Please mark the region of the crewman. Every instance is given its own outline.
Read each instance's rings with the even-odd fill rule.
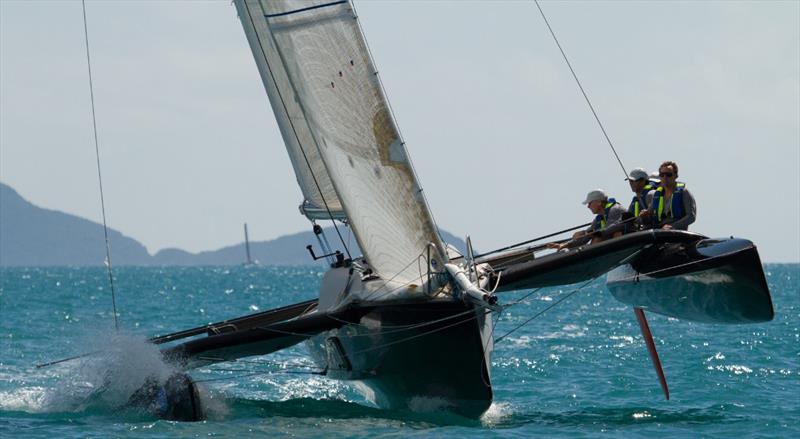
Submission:
[[[654,191],[659,184],[651,180],[647,172],[642,168],[636,168],[630,171],[627,180],[634,195],[628,208],[628,212],[630,216],[636,218],[635,223],[637,229],[643,226],[649,226],[650,213],[648,209],[652,201]]]
[[[657,228],[665,229],[688,230],[688,226],[696,220],[696,204],[695,199],[683,183],[677,181],[678,175],[678,165],[671,161],[665,161],[659,167],[660,185],[655,189],[650,207],[650,211]]]
[[[609,198],[606,192],[602,189],[597,189],[588,193],[585,200],[581,203],[588,207],[595,216],[591,224],[587,229],[576,232],[573,236],[571,240],[563,243],[552,243],[548,244],[548,248],[552,248],[560,250],[566,248],[571,248],[583,245],[590,242],[597,243],[614,237],[621,236],[625,229],[625,225],[622,221],[626,211],[614,198]]]

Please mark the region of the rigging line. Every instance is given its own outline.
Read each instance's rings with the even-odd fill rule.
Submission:
[[[351,355],[370,351],[383,348],[392,345],[408,341],[438,332],[462,324],[472,321],[480,316],[480,310],[471,309],[454,315],[432,321],[424,322],[418,325],[420,327],[472,313],[473,315],[466,318],[447,325],[401,339],[352,352]],[[277,330],[265,327],[257,327],[257,329],[268,331],[273,331],[279,333],[285,333],[289,335],[308,335],[306,334],[299,334],[286,331]],[[487,315],[493,312],[492,310],[486,310],[482,314]],[[375,335],[373,334],[360,334],[363,335]],[[398,331],[390,331],[393,332],[400,332]],[[348,337],[354,337],[352,335]]]
[[[464,324],[476,319],[480,316],[480,310],[474,310],[468,310],[473,313],[473,315],[459,321],[418,334],[376,346],[374,346],[351,352],[350,355],[354,355],[383,348],[408,341],[442,331],[458,325]],[[487,315],[493,312],[492,310],[486,310],[482,314]]]
[[[538,246],[522,250],[516,255],[504,257],[493,271],[498,274],[501,273],[509,267],[512,263],[516,263],[527,259],[533,261],[536,257],[537,252],[544,250],[549,250],[544,246]],[[560,240],[552,241],[554,243],[562,243],[567,241],[570,239],[564,239]],[[549,256],[554,253],[545,254],[544,256]]]
[[[412,279],[404,283],[395,285],[390,289],[385,290],[375,297],[376,294],[388,286],[388,282],[394,279],[397,275],[394,276],[394,277],[388,280],[382,285],[372,292],[362,300],[366,301],[370,300],[379,301],[386,297],[387,297],[394,293],[407,288],[412,285],[422,286],[415,284],[415,281],[419,280],[421,285],[424,280],[425,275]],[[428,298],[432,298],[441,292],[446,285],[446,284],[437,290],[435,294]],[[442,274],[439,272],[435,272],[431,274]]]
[[[468,315],[476,311],[473,309],[468,309],[468,310],[433,320],[429,320],[414,324],[406,325],[382,326],[382,328],[389,328],[393,327],[399,329],[390,329],[383,331],[375,332],[364,334],[356,334],[348,335],[348,337],[353,338],[361,336],[367,336],[371,337],[379,335],[383,335],[407,331],[446,321],[463,316]],[[348,324],[348,325],[369,328],[369,326],[358,322],[351,322],[331,316],[328,317],[334,320]]]
[[[508,336],[529,323],[551,309],[564,301],[576,293],[584,288],[592,282],[597,278],[597,276],[591,279],[590,279],[583,284],[579,287],[573,290],[566,295],[555,302],[534,315],[520,324],[510,330],[495,340],[495,343],[498,343]]]
[[[544,287],[537,287],[521,297],[515,301],[508,304],[504,305],[502,309],[497,313],[498,315],[493,325],[489,338],[493,337],[497,324],[502,317],[504,311],[514,306],[519,304],[529,297],[542,289]],[[488,348],[488,339],[484,349],[484,352],[487,346]]]
[[[306,364],[289,365],[287,362],[283,362],[275,360],[257,359],[259,360],[247,360],[240,358],[230,360],[234,363],[237,363],[254,365],[259,366],[272,366],[280,368],[287,368],[290,366],[295,369],[302,368],[310,368],[316,365],[311,361],[305,361]],[[218,370],[210,368],[217,366],[215,364],[209,366],[209,370]]]
[[[520,242],[501,248],[497,249],[474,256],[475,259],[492,254],[507,250],[527,244],[531,243],[555,236],[564,233],[578,229],[590,226],[592,222],[580,225],[579,225],[566,229],[551,233],[528,240]]]
[[[524,249],[520,250],[516,250],[520,254],[509,253],[514,256],[507,256],[502,259],[503,263],[494,270],[502,273],[503,267],[513,262],[527,258],[539,251],[547,250],[547,245],[551,243],[563,243],[572,241],[572,238],[564,238]],[[496,250],[485,253],[479,256],[484,256],[513,248],[518,246],[554,236],[565,232],[591,225],[593,223],[586,223],[586,224],[544,236]],[[614,226],[627,224],[635,221],[639,217],[632,217],[613,224]],[[583,236],[595,236],[600,231],[593,231]]]
[[[365,301],[369,300],[376,294],[383,289],[392,281],[410,267],[414,262],[418,262],[423,255],[424,251],[415,258],[391,277],[385,280],[381,286],[377,288],[363,299]],[[382,294],[379,297],[389,294],[398,290],[404,287],[413,283],[416,279],[411,279],[411,280]],[[418,279],[421,281],[422,277],[421,275]]]
[[[620,158],[611,140],[597,114],[596,111],[575,72],[555,34],[540,5],[538,0],[534,0],[535,3],[546,25],[570,71],[586,101],[603,134],[622,170],[626,179],[629,177],[625,167]]]
[[[289,114],[283,95],[280,90],[271,66],[269,65],[266,54],[251,13],[247,1],[242,2],[247,12],[248,17],[263,57],[276,91],[281,103],[301,152],[317,189],[319,193],[329,217],[349,259],[352,259],[349,249],[336,223],[333,215],[305,151],[301,142],[293,121]],[[286,64],[277,42],[272,34],[270,28],[270,35],[275,46],[276,51],[284,64]],[[269,26],[266,18],[266,14],[259,0],[259,5],[265,18],[265,23]],[[297,104],[306,116],[299,101],[299,96],[295,90],[298,99]],[[294,84],[290,78],[290,83],[294,90]],[[312,132],[312,137],[316,144],[316,139]],[[318,150],[320,146],[316,145]]]
[[[240,373],[245,372],[249,373],[254,372],[262,373],[266,375],[281,374],[293,374],[297,373],[301,374],[306,373],[315,373],[314,369],[310,366],[306,367],[300,367],[281,369],[271,369],[255,371],[254,368],[226,368],[210,367],[206,370],[209,372],[219,372]],[[270,367],[269,363],[261,366]]]
[[[41,368],[50,366],[62,363],[79,359],[98,354],[106,352],[102,350],[96,350],[98,351],[93,351],[57,360],[44,363],[36,364],[35,368]]]
[[[714,256],[704,259],[693,261],[656,270],[645,273],[638,273],[632,276],[618,279],[617,282],[631,280],[644,275],[645,276],[678,268],[680,268],[700,263],[707,262],[714,259],[725,257],[738,252],[738,250],[733,251]],[[585,287],[600,276],[596,276],[570,292],[565,296],[544,309],[521,324],[512,329],[502,336],[495,340],[495,344],[542,314],[565,300]],[[507,308],[520,302],[518,301],[505,307]],[[525,296],[526,297],[533,293],[533,291]]]
[[[451,315],[432,320],[429,320],[414,324],[402,326],[398,325],[386,326],[386,328],[395,328],[368,333],[347,335],[349,338],[364,337],[373,337],[379,335],[383,335],[402,332],[411,330],[443,322],[464,316],[475,312],[474,308]],[[277,329],[266,326],[258,326],[251,329],[286,335],[302,337],[310,337],[316,334],[302,333]],[[341,322],[350,326],[355,326],[369,328],[367,325],[356,322],[352,322],[334,317],[329,315],[328,317],[335,321]]]
[[[537,287],[521,297],[515,301],[508,304],[503,307],[504,310],[516,305],[517,305],[522,302],[529,297],[542,289],[544,287]]]
[[[349,326],[363,327],[368,329],[372,329],[375,327],[369,325],[340,318],[334,316],[329,314],[327,317],[332,320],[342,323]],[[393,332],[397,331],[401,331],[411,329],[422,324],[420,323],[412,323],[414,324],[398,325],[381,325],[380,328],[386,328]],[[379,334],[385,334],[386,332],[381,331]],[[355,334],[352,336],[359,336],[359,334]]]
[[[732,255],[743,250],[734,250],[729,252],[728,252],[702,259],[691,261],[685,263],[667,267],[643,273],[638,273],[634,275],[617,279],[617,282],[621,281],[632,280],[636,279],[637,277],[646,276],[688,266],[701,263],[707,262],[716,259]],[[752,245],[748,250],[753,247]]]
[[[114,321],[116,330],[119,331],[119,324],[117,314],[113,273],[106,216],[103,186],[101,172],[101,167],[97,129],[91,65],[88,34],[88,30],[85,0],[82,0],[82,4],[84,31],[88,72],[91,105],[91,109],[94,141],[96,156],[96,163],[99,186],[104,236],[106,256],[106,264],[111,292]]]

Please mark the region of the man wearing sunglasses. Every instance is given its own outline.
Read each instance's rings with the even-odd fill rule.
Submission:
[[[637,229],[642,227],[651,228],[650,214],[649,207],[652,203],[654,192],[659,184],[651,180],[649,174],[642,168],[635,168],[629,174],[627,180],[634,195],[628,208],[628,212],[630,216],[636,218],[635,223]]]
[[[667,229],[688,230],[688,226],[696,220],[696,202],[684,183],[677,182],[678,172],[678,167],[676,163],[671,161],[664,161],[659,168],[660,185],[654,192],[650,211],[658,228]]]

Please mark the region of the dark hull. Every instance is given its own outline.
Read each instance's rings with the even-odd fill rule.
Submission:
[[[757,249],[750,241],[736,238],[712,239],[691,232],[672,230],[648,230],[629,234],[600,243],[538,257],[528,248],[479,259],[490,264],[496,273],[489,285],[497,284],[497,291],[503,291],[569,284],[590,280],[608,272],[607,285],[613,296],[623,303],[665,315],[691,321],[707,323],[747,323],[770,321],[774,315],[772,302]]]
[[[185,368],[194,368],[217,362],[231,361],[248,356],[264,355],[293,346],[323,332],[342,325],[341,321],[325,313],[313,312],[317,306],[317,299],[280,308],[195,328],[151,339],[153,343],[159,344],[192,337],[189,341],[163,349],[162,353],[166,359]],[[359,315],[353,312],[345,312],[340,317],[350,317]]]
[[[230,321],[168,335],[154,340],[173,340],[188,336],[206,335],[162,350],[165,357],[188,368],[250,356],[267,354],[308,340],[314,357],[328,377],[354,382],[368,398],[384,408],[430,408],[445,409],[469,417],[478,417],[487,410],[493,398],[489,374],[489,360],[492,347],[490,314],[458,299],[425,300],[382,303],[357,303],[339,311],[331,313],[317,311],[304,314],[316,301],[308,302],[233,320],[235,329],[231,327]],[[220,332],[218,328],[229,328],[227,332]],[[288,320],[279,320],[283,317],[292,317]]]
[[[757,250],[753,243],[747,240],[730,238],[726,239],[704,239],[691,243],[662,244],[645,249],[629,263],[610,272],[607,279],[607,287],[615,298],[624,303],[663,315],[696,322],[737,324],[763,322],[773,320],[774,312],[769,291]]]
[[[629,234],[603,242],[581,247],[568,251],[553,253],[536,258],[531,251],[522,250],[480,259],[479,262],[488,262],[495,271],[501,274],[490,281],[490,286],[498,282],[497,292],[572,284],[592,279],[602,275],[633,258],[646,247],[666,243],[682,243],[695,242],[704,238],[702,235],[681,231],[648,230]]]
[[[459,301],[441,302],[410,303],[367,306],[368,310],[360,319],[342,327],[321,334],[310,341],[311,354],[332,378],[354,381],[367,398],[384,408],[421,410],[444,409],[475,419],[487,410],[492,400],[492,390],[488,366],[492,346],[490,317],[485,311]]]

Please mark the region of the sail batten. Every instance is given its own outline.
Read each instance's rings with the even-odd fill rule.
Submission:
[[[318,159],[364,255],[368,265],[381,277],[417,288],[424,272],[440,270],[447,258],[400,135],[391,113],[350,1],[236,0],[237,8],[248,13],[259,40],[268,47],[263,63],[279,73],[273,82],[280,86],[283,81],[294,100],[286,112],[292,122],[298,117],[299,134],[307,135],[307,139],[297,136],[304,157]],[[316,210],[305,206],[323,206],[304,192],[308,201],[302,208],[307,216]],[[279,124],[282,115],[271,97]],[[290,154],[293,139],[284,135]],[[261,16],[251,13],[256,9],[261,11]],[[430,253],[432,261],[425,261]]]
[[[332,6],[340,4],[348,3],[348,0],[341,0],[327,3],[310,6],[284,12],[269,14],[264,15],[266,18],[270,18],[282,16],[289,15],[311,10]]]

